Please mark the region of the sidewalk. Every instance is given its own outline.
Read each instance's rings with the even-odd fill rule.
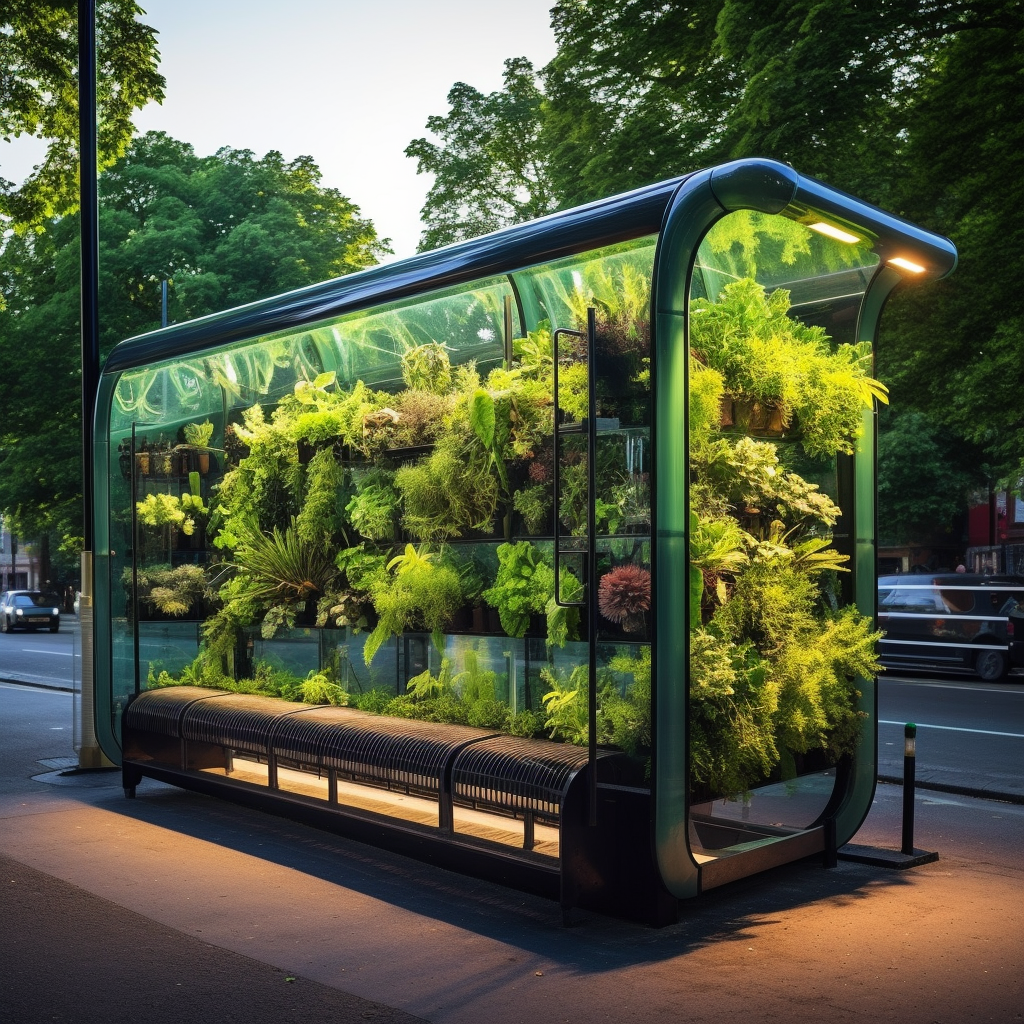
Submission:
[[[562,928],[557,904],[454,874],[223,802],[144,780],[136,800],[124,800],[118,772],[49,774],[29,792],[0,798],[0,921],[0,1022],[113,1022],[430,1020],[443,1024],[494,1024],[609,1021],[655,1023],[756,1021],[817,1022],[828,1016],[918,1024],[1024,1020],[1024,942],[1019,909],[1023,878],[1016,843],[978,839],[993,817],[1009,816],[1019,835],[1024,809],[985,801],[923,801],[918,814],[918,845],[941,852],[939,863],[900,872],[846,862],[829,871],[812,861],[793,865],[714,891],[685,907],[679,923],[658,931],[582,912],[575,928]],[[857,843],[899,842],[899,801],[896,787],[884,787]]]

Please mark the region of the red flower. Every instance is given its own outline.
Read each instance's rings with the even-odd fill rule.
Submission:
[[[643,629],[645,613],[651,609],[651,576],[649,571],[638,566],[627,564],[613,568],[601,578],[598,589],[598,606],[602,615],[628,632],[638,632]]]

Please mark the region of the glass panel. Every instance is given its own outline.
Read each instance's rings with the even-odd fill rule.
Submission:
[[[641,760],[649,755],[650,655],[649,319],[654,237],[519,272],[365,310],[124,374],[116,387],[110,446],[118,451],[110,486],[111,529],[110,586],[114,614],[115,716],[137,686],[192,683],[354,706],[379,713],[456,722],[582,744],[589,742],[587,609],[554,605],[555,583],[566,602],[599,601],[599,742],[622,745]],[[588,306],[597,309],[596,393],[599,409],[595,490],[589,486],[586,452],[587,344],[576,332],[559,342],[563,418],[571,436],[560,496],[554,493],[554,329],[585,326]],[[581,549],[598,546],[598,578],[591,587],[581,558],[554,566],[555,525]],[[597,535],[588,537],[587,512],[597,508]]]
[[[850,558],[853,553],[853,456],[862,430],[864,410],[886,393],[871,377],[871,351],[853,343],[861,298],[878,259],[867,249],[828,238],[798,222],[744,210],[721,219],[700,247],[692,281],[690,311],[689,459],[690,477],[690,633],[691,845],[700,858],[760,838],[810,826],[825,811],[845,757],[853,752],[861,724],[856,677],[874,668],[872,622],[854,608]],[[861,524],[856,535],[869,536],[871,524]]]

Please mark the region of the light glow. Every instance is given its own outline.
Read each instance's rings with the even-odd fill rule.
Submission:
[[[826,222],[818,222],[809,225],[810,228],[820,233],[845,243],[852,244],[856,243],[860,241],[859,237]]]
[[[921,273],[925,271],[925,267],[904,258],[899,257],[888,260],[890,264],[901,268],[913,273]]]

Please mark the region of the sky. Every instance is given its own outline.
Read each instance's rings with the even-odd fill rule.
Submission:
[[[167,95],[162,105],[151,104],[134,117],[138,131],[159,130],[193,145],[198,155],[208,155],[225,146],[251,150],[258,156],[277,149],[289,160],[307,154],[321,167],[324,186],[339,189],[375,224],[379,236],[391,238],[396,259],[414,253],[421,230],[419,214],[431,181],[403,151],[412,139],[426,135],[426,118],[447,113],[446,95],[455,81],[463,81],[486,93],[500,88],[504,59],[524,55],[539,68],[555,55],[549,12],[555,0],[518,0],[514,5],[490,0],[287,0],[140,0],[144,23],[156,28]],[[32,143],[0,148],[3,176],[20,181],[39,157]]]

